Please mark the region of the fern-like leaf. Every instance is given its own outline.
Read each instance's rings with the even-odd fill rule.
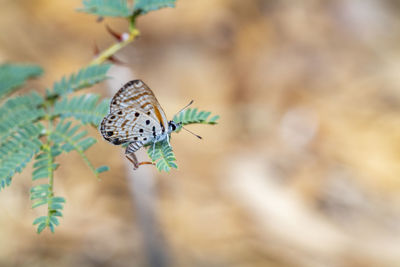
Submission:
[[[112,64],[102,64],[100,65],[92,65],[86,68],[80,70],[78,73],[70,75],[68,78],[64,77],[53,85],[53,92],[47,90],[47,98],[51,98],[51,97],[64,95],[84,88],[89,87],[106,79],[107,78],[106,74]]]
[[[47,205],[47,215],[36,218],[33,223],[34,225],[38,224],[37,232],[40,233],[47,227],[54,233],[55,227],[59,225],[59,221],[57,217],[61,217],[62,215],[63,204],[65,203],[65,199],[62,197],[55,197],[53,188],[54,186],[54,172],[59,165],[55,162],[55,157],[61,154],[61,150],[58,145],[51,146],[47,144],[42,146],[41,150],[42,152],[36,156],[36,160],[34,164],[33,181],[40,179],[47,178],[49,183],[44,184],[40,184],[32,187],[30,191],[30,199],[33,201],[32,208],[36,208],[43,205]]]
[[[84,12],[101,16],[122,17],[129,17],[132,13],[132,9],[128,5],[127,0],[82,0],[83,8],[78,9],[78,11]]]
[[[73,150],[77,151],[84,161],[89,167],[97,177],[100,172],[105,170],[102,168],[95,169],[93,165],[89,160],[84,153],[89,147],[96,143],[96,139],[92,137],[86,137],[88,131],[82,131],[78,132],[80,126],[78,125],[71,127],[71,122],[65,122],[61,121],[50,135],[50,140],[55,143],[60,144],[62,151],[69,152]]]
[[[12,135],[8,137],[6,142],[3,142],[0,146],[0,189],[10,185],[12,176],[17,172],[21,172],[26,165],[31,159],[33,155],[37,153],[42,145],[38,137],[42,134],[44,128],[41,124],[33,125],[35,124],[30,124],[20,129]]]
[[[156,164],[157,169],[160,171],[164,171],[169,172],[171,168],[177,168],[176,159],[171,147],[167,140],[153,144],[149,144],[147,152],[152,161]],[[205,124],[216,124],[219,117],[218,115],[214,116],[210,118],[211,112],[201,111],[199,112],[197,108],[192,109],[188,109],[184,111],[179,114],[174,116],[173,121],[179,124],[175,132],[179,132],[183,125],[198,123]]]
[[[32,93],[24,96],[15,97],[8,100],[0,107],[0,143],[2,143],[6,140],[8,136],[14,132],[20,127],[29,124],[45,115],[44,110],[37,107],[43,103],[43,98],[35,92]]]
[[[92,94],[87,94],[89,95],[75,96],[70,99],[64,98],[60,100],[55,103],[54,111],[54,115],[59,115],[63,118],[73,117],[78,120],[79,120],[84,124],[91,124],[97,127],[102,119],[107,114],[109,107],[109,99],[105,99],[98,103],[100,96]]]
[[[175,7],[175,4],[176,0],[137,0],[135,1],[134,10],[135,12],[138,11],[142,14],[144,14],[151,11],[157,10],[161,8],[168,7]]]
[[[148,148],[147,153],[153,162],[155,163],[158,170],[161,171],[169,172],[171,168],[177,168],[176,159],[171,146],[169,144],[167,140],[163,140],[165,141],[154,143],[156,144],[150,144]]]
[[[176,130],[176,132],[180,130],[182,125],[195,124],[195,123],[206,124],[217,124],[217,120],[221,117],[218,115],[216,115],[210,118],[211,112],[205,111],[201,111],[199,112],[197,108],[193,108],[195,109],[187,109],[180,113],[174,116],[173,121],[181,125]]]
[[[26,64],[2,64],[0,67],[0,99],[14,91],[24,84],[27,79],[39,76],[43,73],[43,69],[38,65]]]

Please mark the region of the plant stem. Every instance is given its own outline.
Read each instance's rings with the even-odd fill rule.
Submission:
[[[118,51],[130,43],[134,41],[134,40],[140,33],[135,27],[131,28],[128,37],[120,42],[116,43],[112,45],[108,48],[103,51],[92,60],[89,65],[93,65],[100,64],[107,60],[108,59]]]

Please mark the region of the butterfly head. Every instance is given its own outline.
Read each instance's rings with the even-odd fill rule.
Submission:
[[[177,131],[180,127],[181,129],[181,124],[183,123],[179,122],[181,123],[177,123],[172,120],[168,122],[168,133],[174,132]]]

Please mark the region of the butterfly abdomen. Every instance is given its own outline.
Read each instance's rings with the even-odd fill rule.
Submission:
[[[139,141],[135,142],[131,142],[126,149],[125,154],[130,154],[136,152],[138,150],[144,145],[143,142]]]

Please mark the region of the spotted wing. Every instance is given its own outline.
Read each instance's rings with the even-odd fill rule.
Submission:
[[[164,112],[151,89],[141,80],[132,80],[124,85],[115,95],[111,101],[110,106],[110,113],[114,113],[118,110],[125,109],[134,109],[145,114],[158,121],[161,127],[166,130],[168,129],[168,121]]]
[[[158,135],[163,134],[163,129],[158,120],[139,109],[132,107],[127,108],[115,109],[102,120],[100,127],[101,134],[105,139],[113,144],[118,145],[130,142],[136,142],[141,143],[141,146],[152,141]]]

